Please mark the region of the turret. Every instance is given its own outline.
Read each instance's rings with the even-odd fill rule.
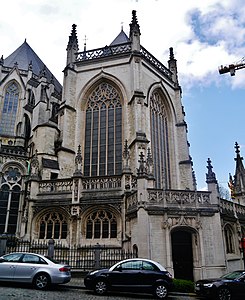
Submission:
[[[72,31],[70,36],[69,39],[67,47],[67,61],[66,65],[68,65],[74,62],[75,62],[75,53],[79,51],[78,41],[77,36],[76,30],[76,26],[74,23],[72,26]]]

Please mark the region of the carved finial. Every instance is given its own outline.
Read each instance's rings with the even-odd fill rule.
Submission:
[[[147,167],[147,172],[149,177],[153,177],[153,159],[152,157],[150,148],[148,148],[147,155],[146,165]]]
[[[39,167],[38,152],[36,148],[33,158],[32,157],[30,165],[31,169],[31,178],[35,178],[38,179],[39,177]]]
[[[147,174],[146,165],[145,167],[146,161],[144,160],[144,156],[143,152],[140,152],[139,158],[138,163],[139,161],[139,168],[137,170],[138,176],[143,176]]]
[[[235,143],[235,147],[236,151],[234,151],[238,154],[240,154],[240,147],[236,141]]]
[[[237,142],[235,142],[235,148],[234,146],[235,150],[235,151],[237,155],[237,158],[236,156],[235,161],[237,161],[237,159],[243,160],[243,157],[240,156],[240,147]]]
[[[77,154],[75,158],[75,171],[74,175],[82,175],[82,162],[83,158],[82,160],[81,150],[81,146],[79,144]]]
[[[208,168],[208,173],[206,175],[206,182],[209,183],[217,183],[216,176],[214,172],[212,170],[213,166],[211,165],[211,161],[209,157],[207,163],[208,163],[207,170]]]
[[[198,189],[197,188],[197,184],[195,172],[196,171],[192,170],[192,176],[193,180],[194,190]]]
[[[173,47],[171,47],[169,48],[170,54],[169,59],[172,60],[174,59],[174,56]]]
[[[77,25],[73,24],[72,27],[72,31],[70,36],[69,37],[68,45],[67,46],[67,50],[74,48],[72,49],[77,50],[78,50],[79,46],[78,48],[78,42],[76,30]]]
[[[132,13],[132,20],[130,24],[130,36],[134,33],[138,33],[140,36],[140,27],[138,23],[136,14],[136,10],[133,10]]]
[[[129,141],[125,140],[123,154],[122,152],[123,160],[123,168],[124,172],[131,172],[129,165],[130,154],[129,151],[128,142]]]

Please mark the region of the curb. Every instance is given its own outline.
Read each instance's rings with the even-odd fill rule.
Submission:
[[[174,292],[169,292],[169,295],[176,296],[185,296],[192,297],[196,297],[198,296],[194,293]],[[76,289],[81,289],[86,290],[86,287],[83,285],[76,285],[68,284],[64,286],[67,286],[65,287]]]

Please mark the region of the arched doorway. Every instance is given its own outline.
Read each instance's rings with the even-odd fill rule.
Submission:
[[[191,232],[183,230],[180,230],[172,232],[171,236],[172,240],[172,256],[174,272],[174,277],[178,279],[194,280],[193,279],[193,261],[192,240],[192,236]]]

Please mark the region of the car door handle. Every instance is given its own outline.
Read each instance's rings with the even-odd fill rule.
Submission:
[[[12,266],[11,264],[10,269],[12,269],[16,268],[13,264]]]

